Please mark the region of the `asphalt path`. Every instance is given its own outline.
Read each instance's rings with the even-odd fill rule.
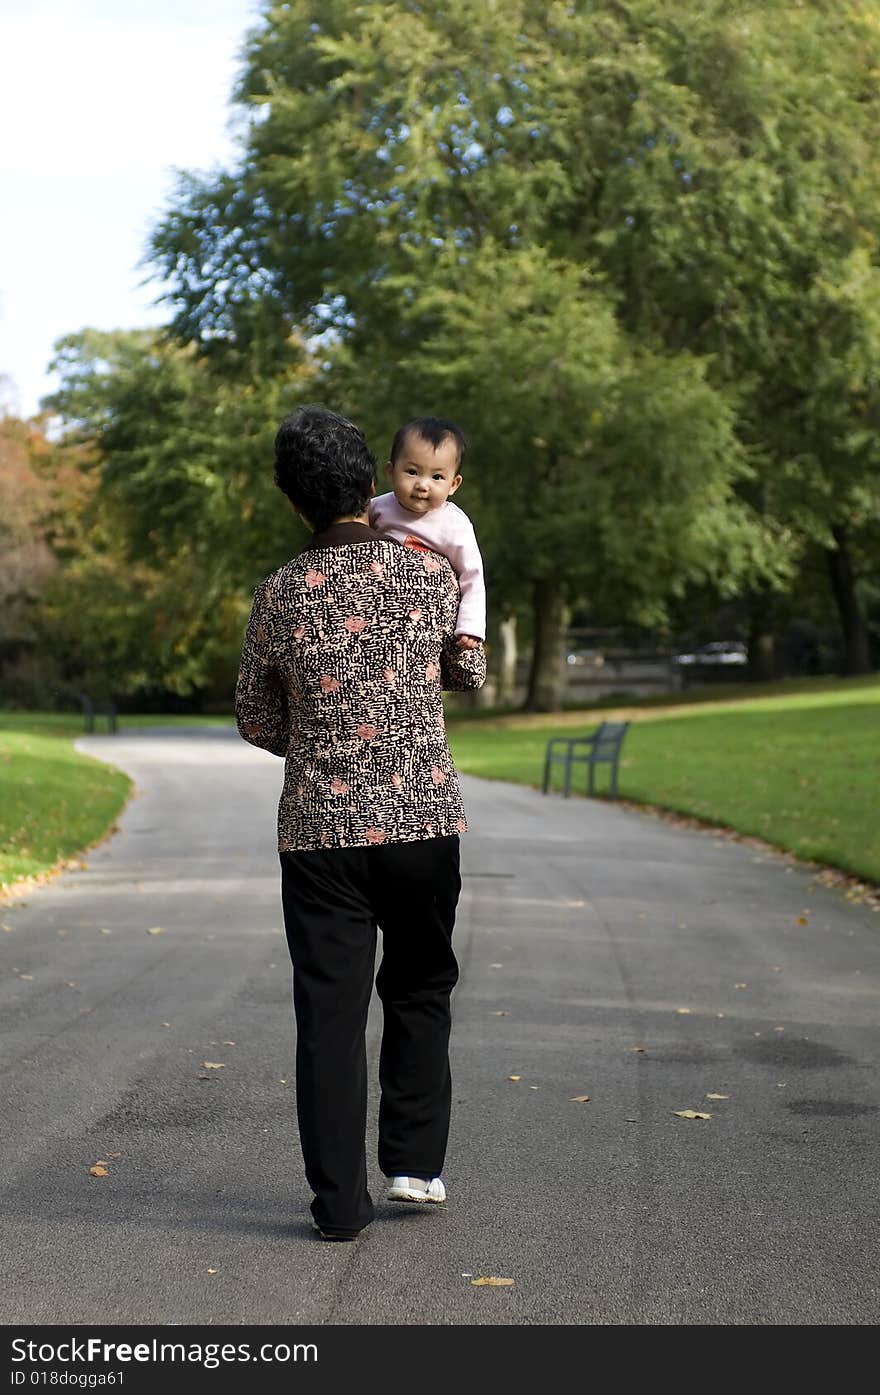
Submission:
[[[72,870],[0,912],[3,1323],[255,1324],[873,1324],[878,1320],[878,1014],[880,918],[781,858],[600,802],[544,796],[524,788],[464,779],[471,833],[463,839],[463,890],[455,936],[462,977],[453,999],[453,1122],[446,1168],[447,1208],[405,1208],[385,1202],[375,1157],[376,1068],[381,1017],[375,1000],[367,1038],[373,1084],[367,1154],[378,1219],[354,1245],[325,1244],[312,1233],[295,1123],[290,965],[281,926],[274,824],[282,762],[242,743],[231,729],[178,729],[82,738],[80,748],[131,773],[138,786],[115,835]],[[473,1285],[477,1277],[513,1278],[512,1286]],[[679,1118],[689,1108],[712,1118]]]

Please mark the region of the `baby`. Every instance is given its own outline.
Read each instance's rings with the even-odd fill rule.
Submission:
[[[459,580],[460,600],[456,627],[457,647],[474,648],[486,637],[486,599],[482,560],[472,523],[464,512],[449,500],[463,482],[459,471],[465,448],[465,438],[455,423],[443,418],[425,417],[410,420],[396,432],[387,468],[393,491],[370,499],[369,523],[377,531],[414,548],[435,551],[448,558]]]

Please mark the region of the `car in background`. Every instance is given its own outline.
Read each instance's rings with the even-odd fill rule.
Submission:
[[[742,665],[748,664],[748,653],[746,645],[739,641],[713,641],[700,646],[691,652],[672,655],[672,663],[682,666],[709,665],[715,666]]]

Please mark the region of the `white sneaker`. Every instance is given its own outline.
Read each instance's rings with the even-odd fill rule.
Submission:
[[[405,1176],[395,1176],[388,1179],[389,1184],[386,1196],[388,1200],[418,1203],[431,1203],[438,1204],[446,1202],[446,1190],[443,1182],[438,1176],[428,1181],[420,1178]]]

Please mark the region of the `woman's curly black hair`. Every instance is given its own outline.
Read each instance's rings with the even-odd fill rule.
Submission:
[[[316,533],[322,532],[338,518],[365,512],[376,477],[376,462],[360,429],[352,422],[338,413],[317,405],[305,405],[283,420],[278,428],[274,445],[274,482],[303,515]]]

